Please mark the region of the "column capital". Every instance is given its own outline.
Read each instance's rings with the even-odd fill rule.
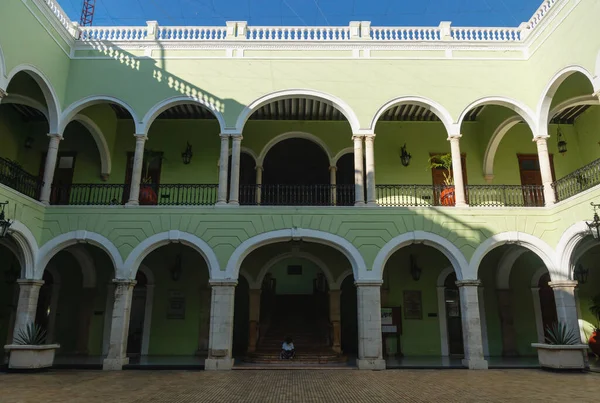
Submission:
[[[343,292],[339,289],[330,289],[328,292],[329,295],[332,296],[337,296],[341,295],[341,292]]]
[[[237,286],[238,282],[237,280],[226,279],[223,279],[219,280],[209,280],[209,285],[214,288],[215,287],[233,287]]]
[[[252,294],[257,295],[261,295],[262,291],[263,290],[259,288],[257,289],[249,289],[249,293]]]
[[[383,283],[383,280],[359,280],[355,281],[355,286],[358,287],[376,287],[380,288]]]
[[[48,133],[47,136],[51,138],[52,140],[52,138],[56,138],[60,141],[61,140],[63,140],[63,136],[61,134],[55,133]]]
[[[481,280],[475,279],[472,279],[468,280],[459,280],[454,283],[458,286],[456,287],[479,287],[481,284]]]
[[[118,287],[126,287],[133,288],[137,283],[137,281],[136,280],[128,279],[113,279],[112,282],[114,284]]]
[[[547,138],[548,140],[549,136],[535,136],[532,141],[539,144],[541,143],[543,144],[547,143]]]
[[[234,141],[241,142],[243,138],[244,137],[240,134],[232,134],[230,136],[233,142]]]
[[[261,165],[256,165],[255,168],[256,171],[264,171],[264,167]]]
[[[19,286],[34,286],[41,287],[45,282],[44,280],[28,279],[17,279],[17,284],[18,282]]]
[[[448,136],[447,140],[451,142],[454,141],[459,141],[462,136],[462,134],[453,134]]]
[[[337,166],[333,165],[331,165],[330,167],[329,165],[329,169],[330,173],[332,171],[337,171]]]
[[[223,140],[229,140],[230,136],[230,134],[224,133],[220,133],[219,136],[223,142]]]
[[[352,136],[352,140],[355,141],[364,140],[362,139],[366,136],[365,135],[357,134],[353,134]]]
[[[376,135],[374,133],[372,134],[365,135],[363,136],[366,142],[367,141],[373,142],[375,139]]]
[[[134,136],[136,139],[136,141],[144,141],[144,142],[148,140],[148,138],[146,134],[134,134]]]
[[[553,289],[567,288],[571,288],[573,289],[577,287],[578,283],[578,281],[574,280],[563,280],[559,281],[552,281],[547,284]]]
[[[0,88],[0,99],[4,98],[8,96],[8,94],[5,89]]]

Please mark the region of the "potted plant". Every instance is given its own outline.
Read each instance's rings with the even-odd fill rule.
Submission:
[[[429,169],[443,169],[444,181],[443,179],[444,186],[440,194],[440,203],[444,206],[451,206],[455,205],[455,200],[454,179],[451,172],[452,168],[452,157],[450,153],[432,156],[428,159],[429,165]]]
[[[600,357],[600,293],[591,299],[590,312],[595,316],[596,322],[596,326],[593,327],[593,331],[591,335],[588,340],[588,345],[591,350],[596,356]]]
[[[61,346],[57,344],[44,344],[46,340],[46,331],[36,324],[32,323],[19,330],[14,340],[13,344],[4,346],[5,351],[9,352],[9,369],[32,370],[51,367],[53,364],[55,352]]]
[[[154,186],[153,180],[150,174],[150,167],[153,163],[161,161],[163,158],[162,152],[152,151],[154,150],[144,149],[144,168],[143,172],[145,176],[142,179],[140,188],[139,201],[140,205],[156,205],[158,198]]]
[[[532,347],[537,348],[539,362],[542,368],[561,369],[571,369],[584,370],[586,366],[587,345],[581,343],[579,335],[575,330],[568,327],[565,323],[558,322],[547,328],[546,343],[532,343]]]

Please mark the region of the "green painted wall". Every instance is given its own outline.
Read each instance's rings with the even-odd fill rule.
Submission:
[[[315,264],[305,259],[297,258],[289,258],[275,264],[269,271],[276,280],[276,293],[279,295],[312,295],[314,291],[313,282],[320,270]],[[302,275],[289,275],[286,268],[290,265],[298,265],[302,267]]]
[[[581,158],[582,164],[587,164],[600,158],[600,136],[597,129],[600,127],[600,108],[597,106],[593,106],[584,112],[575,122],[575,127],[579,144],[579,151]]]

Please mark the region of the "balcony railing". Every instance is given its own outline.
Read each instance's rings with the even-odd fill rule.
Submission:
[[[553,186],[558,202],[569,198],[596,185],[600,184],[600,159],[597,159],[589,164],[554,182]]]
[[[101,206],[116,205],[120,205],[127,201],[128,192],[126,191],[127,185],[121,184],[71,184],[67,185],[53,185],[50,200],[50,204],[55,205],[97,205]]]
[[[218,184],[162,184],[158,186],[158,205],[198,206],[213,205],[217,202],[218,188]]]
[[[481,207],[539,207],[544,206],[543,186],[531,185],[467,185],[467,201],[470,206]]]
[[[392,185],[389,184],[385,185],[376,185],[376,198],[380,206],[393,207],[408,207],[433,206],[442,205],[441,194],[444,189],[452,190],[452,187],[445,186],[419,185],[400,185],[402,184]],[[453,200],[446,205],[454,205]]]
[[[41,189],[43,182],[37,177],[27,172],[16,162],[4,158],[0,158],[0,183],[1,183],[23,194],[32,198],[37,198]]]
[[[246,205],[279,206],[349,206],[354,205],[355,198],[354,185],[335,185],[319,184],[311,185],[264,184],[260,185],[240,185],[239,204]]]

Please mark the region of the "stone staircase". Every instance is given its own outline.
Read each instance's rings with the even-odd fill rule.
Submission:
[[[326,306],[319,306],[319,300],[316,296],[308,295],[287,295],[275,297],[270,323],[266,333],[260,337],[255,353],[248,354],[244,361],[254,363],[272,364],[289,363],[310,365],[319,364],[333,364],[346,362],[347,358],[334,352],[328,344],[327,336],[328,330]],[[292,360],[281,360],[280,355],[282,343],[288,335],[293,338],[297,356]]]

